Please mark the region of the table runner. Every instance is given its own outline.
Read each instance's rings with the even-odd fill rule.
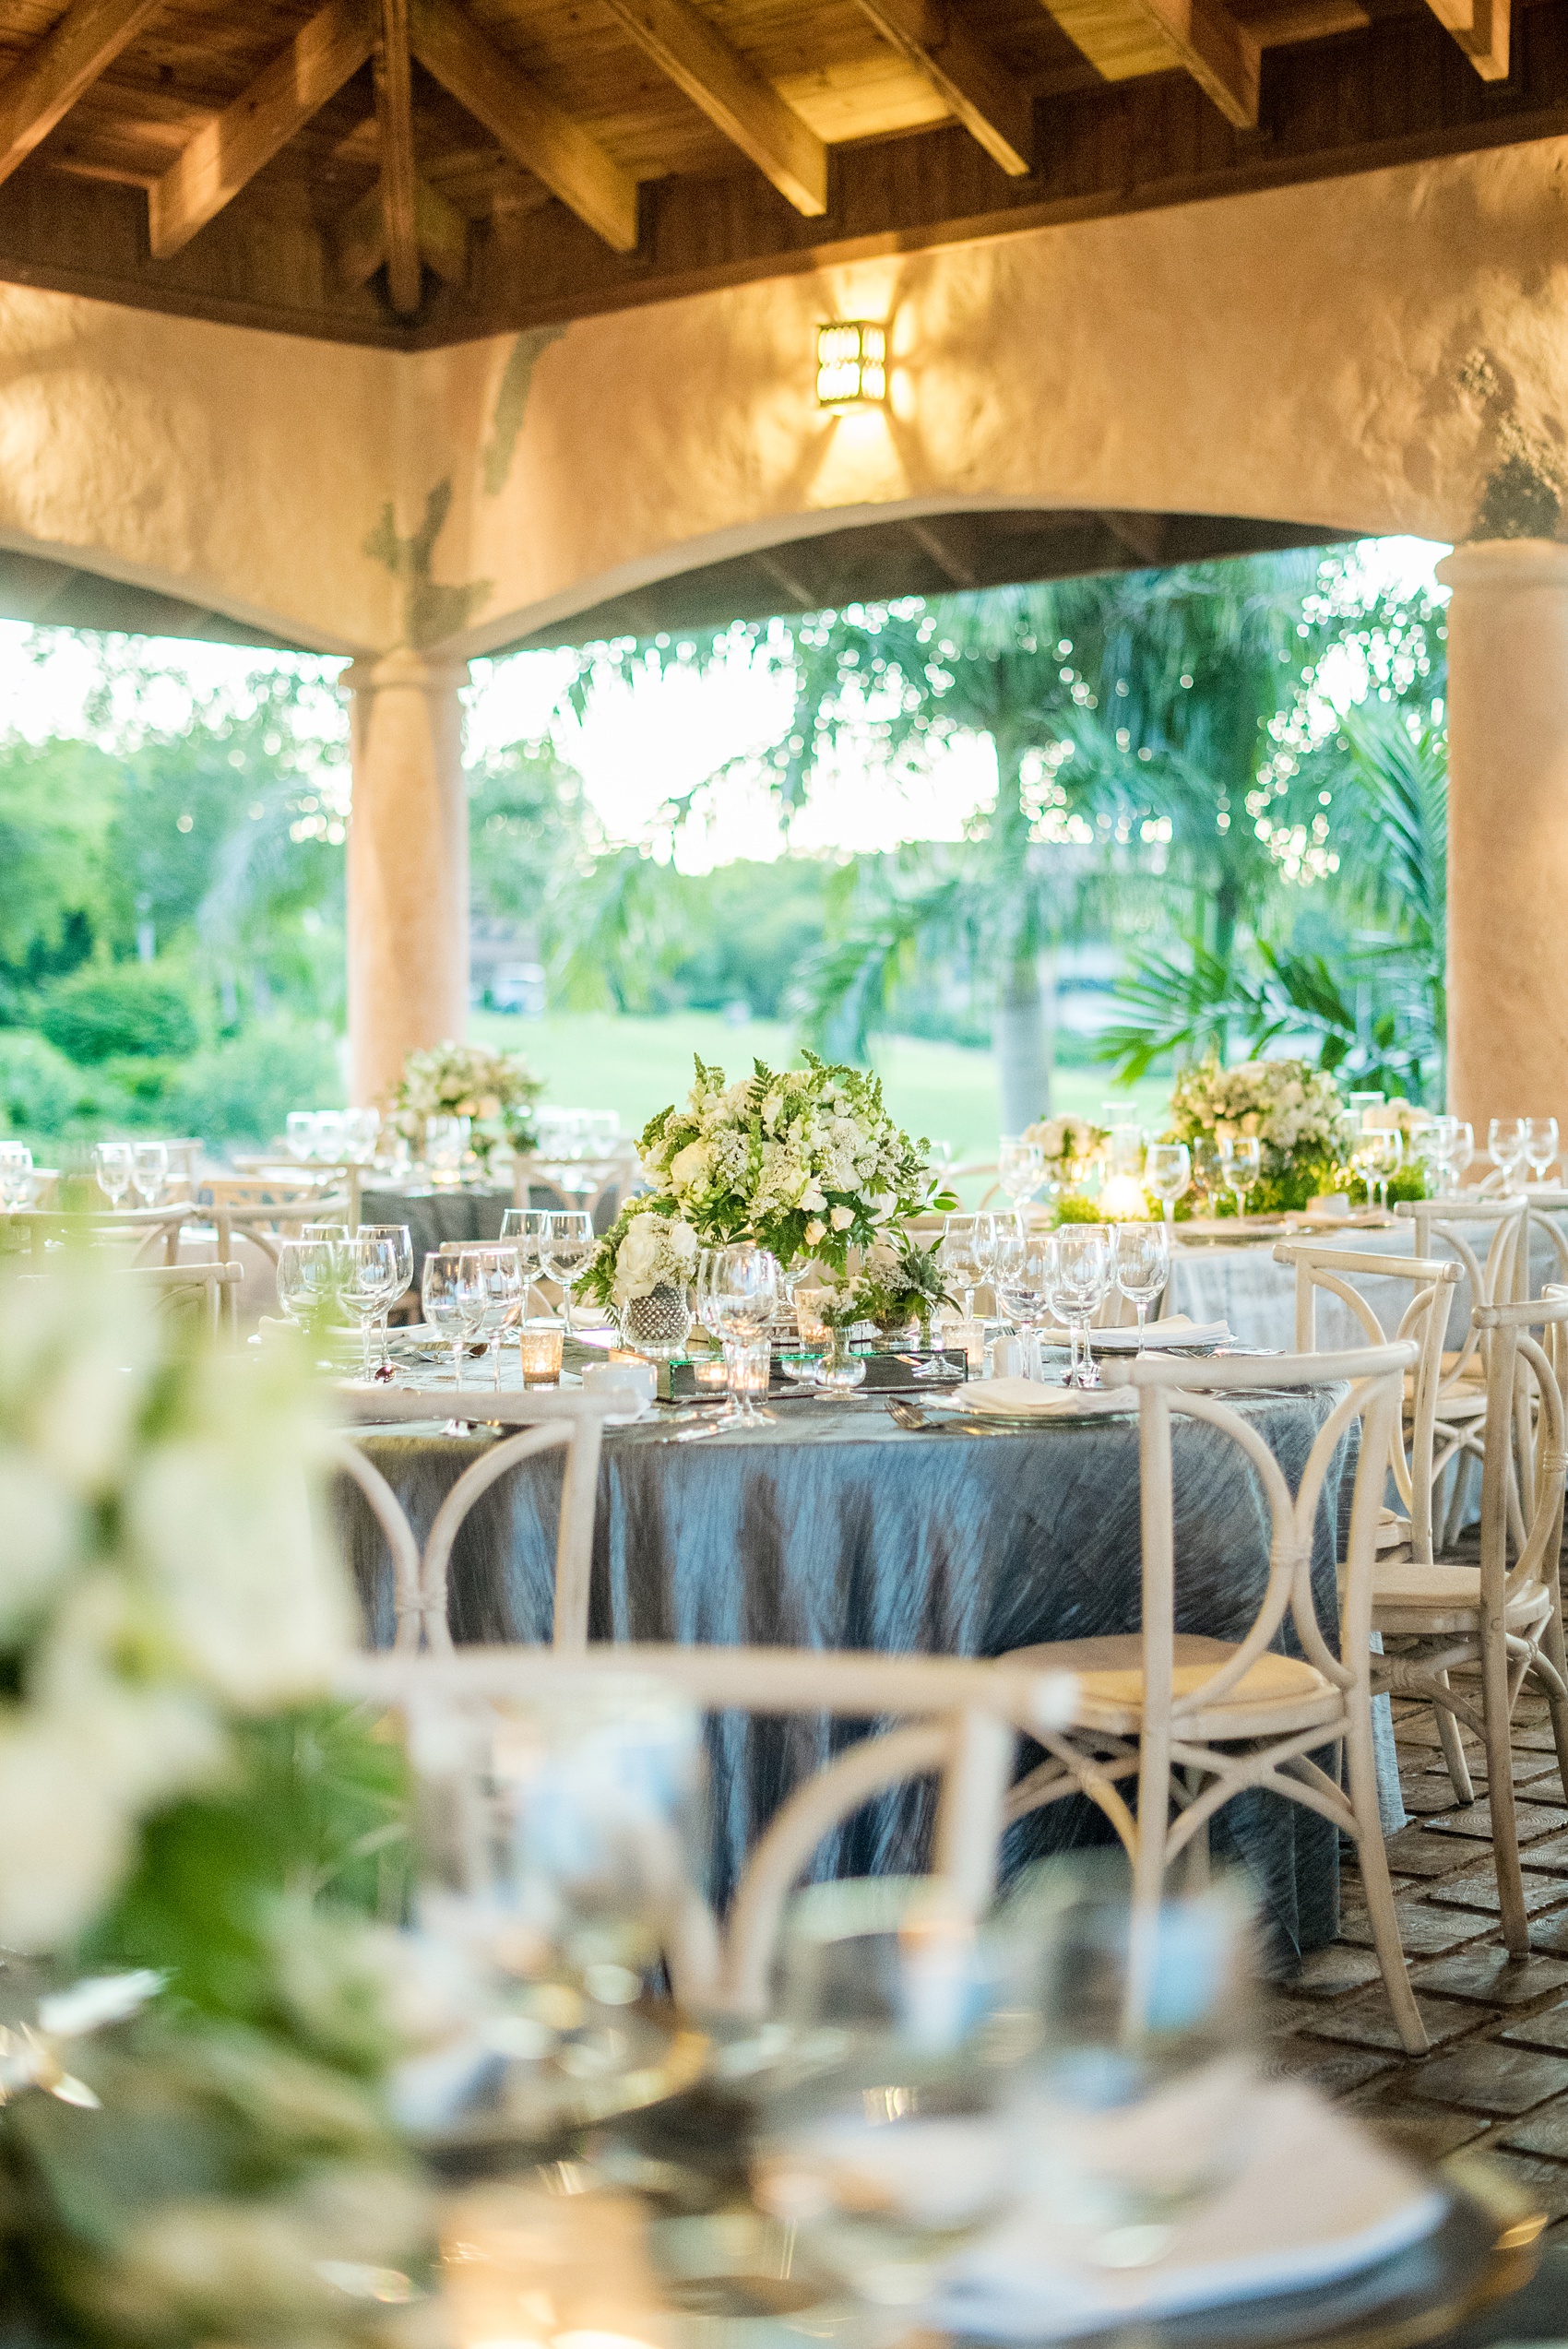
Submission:
[[[1140,1620],[1137,1432],[1131,1417],[972,1436],[900,1432],[876,1403],[783,1403],[775,1427],[683,1444],[659,1441],[657,1426],[609,1431],[602,1461],[591,1618],[594,1639],[794,1645],[985,1657],[1043,1640],[1136,1631]],[[1219,1431],[1189,1421],[1174,1431],[1180,1631],[1238,1638],[1251,1621],[1266,1576],[1268,1515],[1253,1470]],[[453,1560],[449,1618],[457,1641],[541,1641],[550,1635],[558,1463],[533,1460],[482,1500],[465,1526]],[[1277,1943],[1304,1952],[1332,1940],[1337,1921],[1336,1832],[1301,1808],[1267,1794],[1240,1797],[1215,1822],[1215,1854],[1241,1857],[1256,1882]],[[713,1783],[712,1893],[724,1900],[745,1852],[790,1788],[858,1732],[852,1725],[721,1716],[709,1725]],[[358,1440],[394,1488],[422,1540],[445,1493],[490,1436],[452,1437],[429,1430],[368,1430]],[[926,1790],[871,1804],[818,1854],[818,1874],[902,1871],[921,1865],[932,1798]],[[1256,1396],[1242,1402],[1294,1484],[1336,1391]],[[343,1492],[341,1523],[376,1645],[392,1639],[391,1591],[379,1537],[357,1494]],[[1007,1863],[1109,1833],[1077,1797],[1012,1830]],[[1348,1441],[1326,1483],[1313,1569],[1320,1620],[1333,1638],[1336,1529],[1352,1447]]]

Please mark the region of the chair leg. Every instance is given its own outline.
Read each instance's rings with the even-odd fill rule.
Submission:
[[[1347,1774],[1363,1888],[1374,1947],[1397,2031],[1407,2053],[1413,2056],[1428,2053],[1430,2043],[1411,1987],[1400,1936],[1379,1809],[1375,1759],[1372,1752],[1370,1705],[1364,1702],[1348,1726],[1346,1741]]]
[[[1209,1823],[1206,1822],[1202,1830],[1192,1838],[1182,1856],[1183,1888],[1190,1893],[1196,1894],[1207,1891],[1211,1879],[1211,1861]],[[1202,1791],[1203,1784],[1201,1774],[1189,1769],[1182,1772],[1183,1783],[1189,1801],[1195,1799]]]
[[[1561,1691],[1568,1683],[1568,1656],[1564,1651],[1564,1635],[1561,1602],[1554,1590],[1554,1606],[1541,1631],[1540,1646],[1544,1659],[1550,1668],[1550,1678],[1536,1670],[1537,1683],[1545,1689],[1550,1706],[1561,1783],[1568,1799],[1568,1700]]]
[[[1433,1708],[1442,1750],[1456,1800],[1463,1805],[1472,1804],[1476,1798],[1474,1785],[1464,1752],[1460,1729],[1455,1715],[1444,1706],[1438,1702]],[[1448,1677],[1445,1671],[1439,1678],[1443,1688],[1448,1686]]]
[[[1512,1768],[1508,1659],[1500,1627],[1483,1626],[1481,1668],[1492,1846],[1504,1940],[1512,1956],[1527,1957],[1530,1946],[1518,1844]]]

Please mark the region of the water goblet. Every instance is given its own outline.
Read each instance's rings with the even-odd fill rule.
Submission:
[[[344,1159],[350,1164],[367,1165],[374,1160],[380,1134],[381,1112],[374,1108],[351,1108],[342,1113],[342,1144]]]
[[[782,1276],[777,1261],[770,1253],[747,1241],[717,1249],[709,1271],[713,1316],[723,1340],[726,1362],[731,1373],[730,1406],[717,1423],[720,1428],[772,1424],[773,1415],[757,1409],[742,1378],[741,1350],[765,1337],[778,1306]]]
[[[475,1251],[481,1266],[486,1300],[478,1333],[485,1337],[491,1353],[493,1388],[500,1390],[501,1334],[521,1311],[526,1283],[519,1252],[515,1245],[497,1244]]]
[[[161,1142],[135,1144],[133,1155],[133,1183],[137,1195],[146,1206],[149,1208],[156,1204],[167,1182],[169,1163],[167,1146]]]
[[[315,1157],[317,1124],[315,1112],[309,1110],[294,1110],[287,1114],[285,1127],[287,1146],[293,1157],[303,1163]]]
[[[463,1358],[467,1334],[466,1316],[469,1300],[462,1283],[462,1257],[433,1251],[425,1256],[422,1272],[421,1291],[424,1320],[452,1349],[455,1382],[459,1389],[464,1385]]]
[[[585,1210],[547,1211],[540,1239],[540,1270],[563,1289],[565,1333],[572,1335],[571,1301],[574,1288],[585,1274],[597,1243],[590,1214]]]
[[[1244,1218],[1246,1193],[1258,1181],[1261,1172],[1261,1145],[1257,1136],[1237,1136],[1220,1140],[1218,1146],[1223,1181],[1235,1196],[1237,1219]]]
[[[323,1222],[306,1222],[301,1224],[297,1237],[302,1239],[327,1242],[338,1245],[346,1245],[350,1240],[350,1234],[347,1226],[339,1223]]]
[[[975,1228],[978,1218],[972,1214],[954,1214],[946,1216],[939,1252],[939,1264],[947,1280],[957,1284],[964,1295],[964,1317],[967,1323],[972,1321],[975,1289],[983,1273],[975,1248]]]
[[[467,1117],[443,1116],[427,1117],[424,1127],[425,1160],[433,1174],[453,1184],[458,1180],[469,1141],[470,1121]]]
[[[333,1241],[290,1236],[279,1240],[278,1252],[277,1294],[282,1314],[315,1339],[318,1338],[337,1297],[340,1264]]]
[[[1087,1389],[1101,1384],[1092,1357],[1088,1332],[1093,1314],[1108,1295],[1111,1283],[1111,1228],[1104,1225],[1073,1224],[1060,1227],[1051,1239],[1048,1293],[1053,1309],[1067,1322],[1072,1334],[1072,1354],[1066,1383]]]
[[[1137,1353],[1142,1356],[1147,1311],[1165,1287],[1170,1273],[1170,1250],[1166,1227],[1149,1222],[1130,1221],[1114,1226],[1111,1254],[1112,1279],[1122,1295],[1134,1304],[1137,1322]]]
[[[385,1303],[389,1306],[398,1278],[398,1253],[395,1242],[386,1239],[358,1236],[338,1247],[339,1293],[343,1303],[359,1323],[362,1339],[362,1380],[368,1382],[371,1377],[371,1330]]]
[[[1548,1169],[1559,1156],[1559,1129],[1555,1117],[1527,1119],[1525,1154],[1536,1181],[1542,1182]]]
[[[1189,1145],[1179,1143],[1152,1145],[1146,1155],[1144,1179],[1146,1189],[1160,1201],[1169,1242],[1174,1245],[1175,1204],[1191,1186],[1193,1169]]]
[[[1051,1244],[1050,1234],[1015,1231],[1000,1234],[996,1245],[993,1276],[997,1299],[1011,1318],[1025,1347],[1026,1376],[1033,1378],[1039,1374],[1039,1327],[1049,1300]]]
[[[133,1160],[131,1147],[124,1143],[101,1143],[93,1150],[93,1162],[97,1180],[112,1209],[116,1209],[131,1185],[133,1175]]]
[[[1369,1201],[1387,1213],[1387,1185],[1403,1158],[1403,1139],[1397,1129],[1384,1128],[1365,1128],[1357,1139],[1351,1160],[1362,1174],[1366,1183]]]
[[[1512,1193],[1515,1186],[1515,1175],[1526,1153],[1527,1139],[1527,1121],[1515,1118],[1492,1118],[1489,1123],[1488,1155],[1503,1175],[1503,1190],[1505,1195]]]
[[[390,1311],[412,1287],[414,1263],[411,1232],[407,1225],[374,1225],[361,1224],[354,1234],[357,1240],[379,1240],[387,1241],[394,1250],[397,1282],[385,1299],[378,1319],[380,1345],[379,1359],[375,1375],[378,1381],[389,1381],[392,1376],[388,1341],[388,1323]]]
[[[1453,1130],[1445,1151],[1445,1167],[1448,1182],[1454,1191],[1459,1191],[1465,1175],[1474,1162],[1476,1154],[1473,1123],[1456,1119],[1452,1121]]]
[[[998,1180],[1003,1192],[1011,1201],[1015,1214],[1037,1195],[1047,1177],[1043,1153],[1039,1145],[1019,1138],[1004,1136],[999,1145]]]
[[[1191,1145],[1192,1175],[1204,1194],[1208,1214],[1215,1215],[1220,1194],[1225,1186],[1224,1169],[1218,1144],[1210,1135],[1199,1135]]]
[[[505,1210],[502,1221],[501,1237],[517,1244],[525,1279],[524,1313],[528,1309],[528,1291],[540,1268],[542,1240],[548,1212],[521,1206]]]

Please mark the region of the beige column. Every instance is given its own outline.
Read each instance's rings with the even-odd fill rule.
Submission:
[[[351,1097],[356,1104],[374,1104],[397,1084],[409,1051],[464,1036],[469,989],[469,856],[459,691],[469,679],[466,662],[433,660],[401,648],[374,661],[355,661],[340,679],[351,694],[352,798],[347,852],[348,1002]]]
[[[1478,1152],[1483,1154],[1491,1116],[1555,1115],[1568,1147],[1568,545],[1544,540],[1495,541],[1461,546],[1439,567],[1438,576],[1453,589],[1448,617],[1450,777],[1448,809],[1448,1083],[1450,1109],[1475,1126]]]

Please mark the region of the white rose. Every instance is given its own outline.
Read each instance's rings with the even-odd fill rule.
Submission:
[[[59,1946],[88,1925],[113,1893],[130,1863],[133,1848],[130,1821],[118,1791],[68,1716],[31,1720],[0,1734],[0,1942],[32,1952]]]
[[[671,1185],[677,1192],[700,1187],[707,1175],[711,1162],[711,1153],[708,1145],[701,1142],[694,1142],[685,1145],[670,1163],[669,1179]]]
[[[691,1225],[683,1219],[672,1223],[668,1237],[671,1252],[683,1263],[694,1263],[699,1250],[698,1235]]]
[[[815,1180],[812,1180],[802,1195],[798,1203],[801,1208],[809,1212],[826,1213],[827,1204],[825,1195]]]
[[[840,1205],[831,1209],[830,1219],[832,1228],[837,1231],[843,1231],[849,1228],[854,1219],[852,1211],[848,1207]]]
[[[18,1448],[0,1450],[0,1527],[5,1528],[0,1548],[0,1634],[14,1635],[67,1570],[76,1553],[80,1528],[77,1508],[61,1481]]]
[[[804,1235],[805,1240],[808,1245],[814,1248],[826,1236],[827,1226],[820,1219],[814,1218],[806,1224]]]

